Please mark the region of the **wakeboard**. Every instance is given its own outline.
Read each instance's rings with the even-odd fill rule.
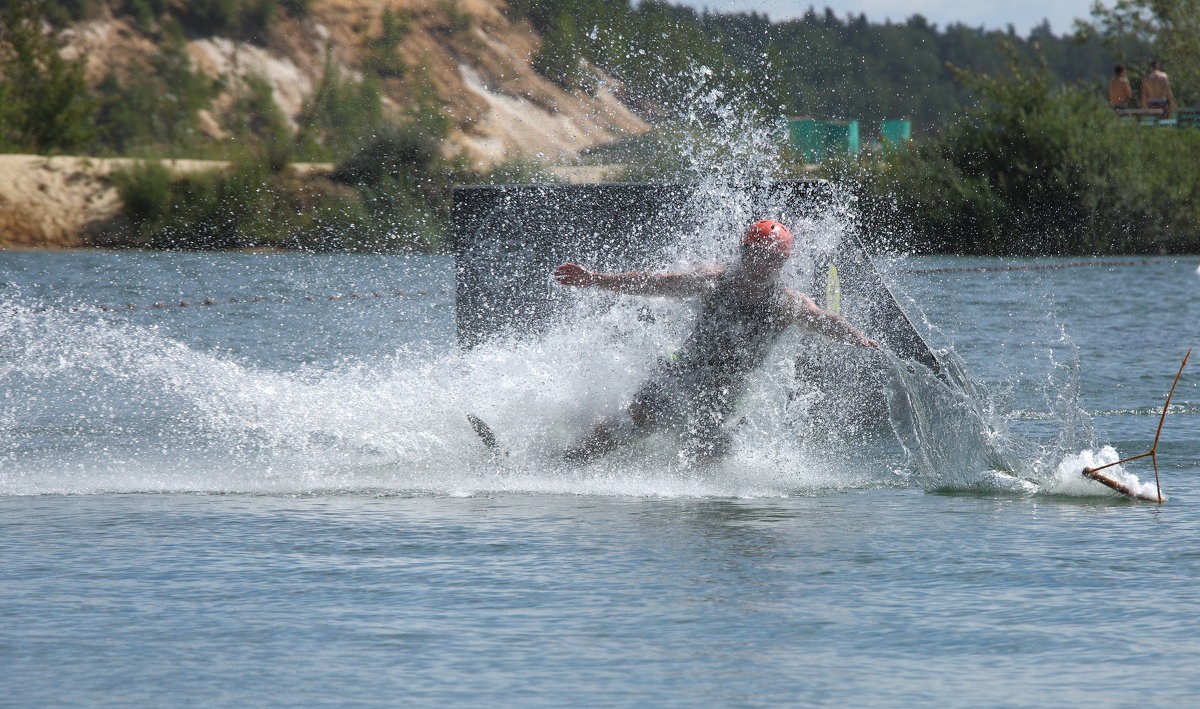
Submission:
[[[471,413],[467,413],[466,416],[474,432],[492,455],[494,460],[500,460],[508,456],[508,451],[501,446],[494,432],[490,426],[479,417]]]

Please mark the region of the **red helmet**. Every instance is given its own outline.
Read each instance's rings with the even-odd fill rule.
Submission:
[[[780,223],[773,220],[761,220],[752,224],[745,233],[742,242],[742,247],[751,246],[767,249],[784,256],[791,256],[793,246],[793,237],[789,230]]]

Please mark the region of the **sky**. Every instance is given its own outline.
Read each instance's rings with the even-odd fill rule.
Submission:
[[[1093,0],[828,0],[822,2],[812,0],[673,0],[678,3],[719,12],[757,11],[768,15],[773,22],[802,16],[811,4],[821,14],[827,6],[840,18],[853,14],[865,13],[871,23],[881,23],[889,19],[894,22],[901,22],[915,14],[920,14],[940,28],[958,22],[974,27],[1005,30],[1010,22],[1021,36],[1027,36],[1031,28],[1048,19],[1055,34],[1061,35],[1072,31],[1074,17],[1089,19]],[[1103,2],[1110,7],[1113,2]]]

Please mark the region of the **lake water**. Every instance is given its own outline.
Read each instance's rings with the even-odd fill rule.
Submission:
[[[878,263],[919,328],[972,378],[967,391],[947,392],[918,372],[892,386],[913,405],[881,430],[831,429],[798,419],[777,392],[787,386],[788,339],[756,380],[732,458],[711,470],[684,466],[669,440],[654,439],[584,469],[565,468],[553,455],[600,411],[616,410],[660,351],[666,335],[619,307],[602,322],[567,325],[543,338],[458,352],[454,345],[452,264],[446,257],[0,252],[0,668],[5,706],[449,705],[454,706],[1182,706],[1200,699],[1200,361],[1183,371],[1158,451],[1165,505],[1133,502],[1079,477],[1081,466],[1148,451],[1164,400],[1186,348],[1200,344],[1200,259],[1152,259],[1131,265],[987,271],[929,269],[1055,265],[1056,260],[894,259]],[[464,420],[468,410],[489,419],[512,455],[494,463]],[[1109,472],[1152,490],[1154,471],[1146,458]]]

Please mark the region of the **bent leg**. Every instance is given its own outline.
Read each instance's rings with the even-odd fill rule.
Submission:
[[[563,457],[567,462],[577,465],[586,464],[603,456],[620,446],[646,436],[653,430],[654,420],[650,409],[644,400],[637,398],[627,408],[628,417],[616,417],[603,420],[594,426],[592,430],[564,452]]]
[[[691,465],[713,465],[722,461],[729,453],[732,447],[732,437],[728,431],[718,428],[704,432],[701,436],[690,432],[682,449],[682,454],[687,463]]]
[[[688,421],[686,430],[683,434],[682,456],[690,465],[711,465],[721,462],[732,449],[733,439],[726,421],[736,406],[734,401],[741,390],[723,389],[711,389],[704,395],[698,396]]]
[[[620,421],[609,419],[600,422],[587,434],[577,441],[563,453],[563,459],[571,464],[580,465],[590,462],[614,450],[621,442],[618,433]]]

